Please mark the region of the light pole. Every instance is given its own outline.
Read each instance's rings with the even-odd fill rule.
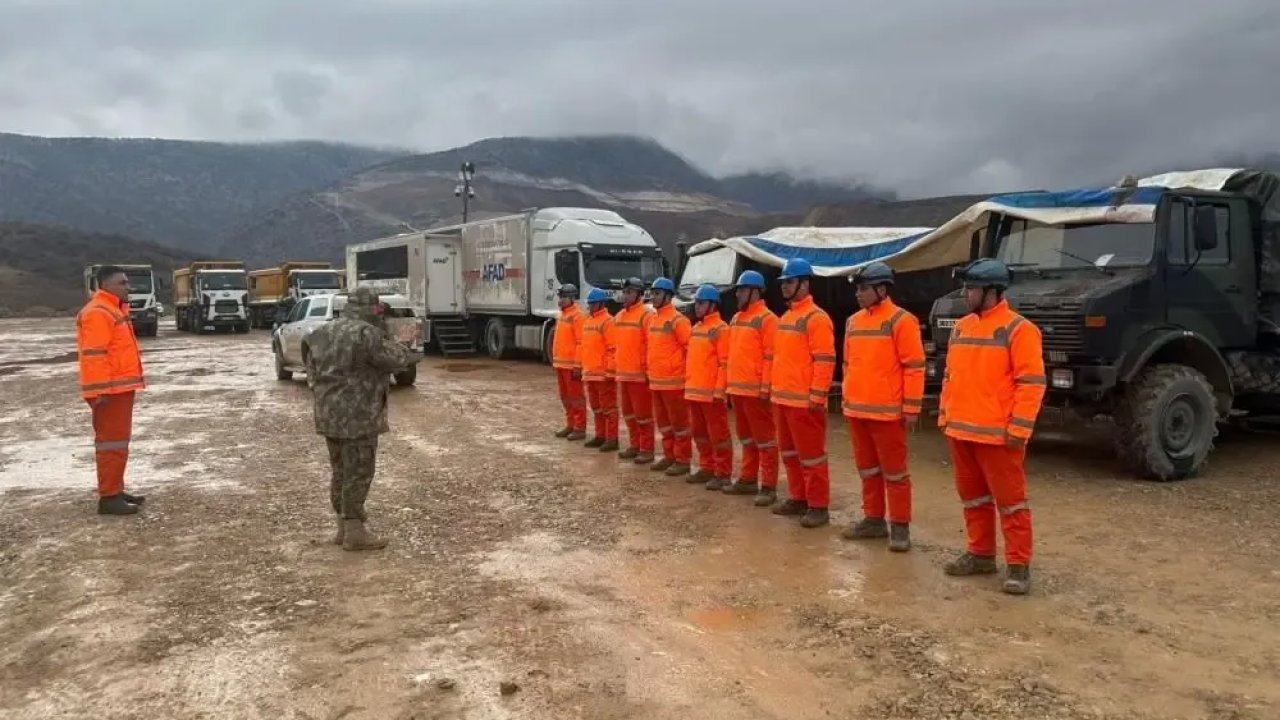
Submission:
[[[469,201],[475,197],[472,187],[472,181],[474,177],[475,167],[473,162],[464,162],[461,166],[459,173],[459,182],[455,187],[455,197],[461,197],[463,206],[462,222],[465,224],[468,220],[469,208]]]

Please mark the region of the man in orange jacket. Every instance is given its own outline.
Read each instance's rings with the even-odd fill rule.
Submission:
[[[564,284],[558,291],[560,314],[555,326],[553,340],[553,366],[556,371],[560,398],[565,411],[566,426],[555,433],[556,437],[574,441],[585,439],[586,415],[586,400],[581,371],[581,350],[582,328],[585,317],[576,302],[579,294],[576,285]]]
[[[1010,594],[1027,594],[1031,583],[1029,565],[1032,554],[1032,522],[1027,498],[1024,465],[1026,444],[1030,440],[1046,389],[1041,333],[1036,326],[1013,311],[1002,295],[1012,279],[1008,268],[996,259],[980,259],[968,265],[960,275],[971,314],[957,321],[949,341],[938,423],[949,440],[957,489],[963,505],[968,538],[967,551],[944,567],[948,575],[962,576],[997,573],[995,524],[997,508],[1004,538],[1007,573],[1001,589]]]
[[[925,359],[920,325],[914,315],[896,305],[888,294],[895,281],[893,270],[879,261],[863,267],[853,278],[856,298],[861,309],[849,318],[845,328],[842,412],[848,419],[856,467],[861,478],[863,518],[843,532],[845,539],[888,538],[891,551],[904,552],[910,549],[911,481],[907,464],[906,428],[917,425],[923,396]],[[886,489],[889,521],[886,525]]]
[[[732,399],[736,433],[742,446],[742,462],[739,478],[723,489],[724,493],[735,495],[756,494],[755,506],[768,507],[775,503],[779,461],[774,411],[769,399],[773,349],[778,319],[767,307],[762,297],[766,286],[764,277],[758,271],[748,270],[742,273],[735,284],[738,307],[730,325],[730,342],[727,392]]]
[[[835,347],[833,324],[828,314],[816,306],[809,290],[813,271],[809,262],[798,257],[787,261],[780,276],[783,297],[790,307],[780,320],[774,344],[770,396],[774,404],[782,459],[787,475],[789,499],[773,506],[773,514],[791,516],[804,514],[800,524],[809,529],[828,524],[829,474],[825,443],[828,394],[834,373]]]
[[[677,477],[689,473],[692,452],[689,413],[684,397],[687,351],[692,331],[689,319],[678,312],[671,303],[675,293],[674,283],[669,278],[659,278],[652,284],[652,303],[656,311],[648,327],[646,367],[649,385],[653,395],[654,416],[662,436],[663,458],[650,468],[654,471],[665,471],[666,476]]]
[[[623,419],[628,428],[629,446],[618,454],[621,459],[630,459],[636,464],[648,464],[654,461],[653,408],[646,369],[648,329],[654,313],[643,303],[644,285],[640,279],[632,277],[624,282],[622,292],[622,308],[614,317],[614,332],[616,352],[616,371]]]
[[[95,278],[98,288],[76,318],[81,395],[91,407],[94,432],[98,493],[98,514],[125,515],[136,514],[145,497],[125,493],[124,480],[130,445],[135,392],[145,387],[140,352],[131,323],[128,302],[129,285],[125,272],[118,267],[104,266],[97,271]]]
[[[588,309],[590,313],[582,328],[582,372],[594,418],[594,436],[584,446],[598,448],[600,452],[616,451],[619,447],[616,372],[616,350],[613,326],[614,321],[607,308],[608,294],[600,288],[593,288],[588,295]]]
[[[693,440],[697,448],[699,472],[689,477],[690,482],[704,482],[707,490],[721,490],[730,484],[733,461],[732,439],[729,432],[726,393],[728,381],[729,327],[719,314],[720,292],[714,285],[705,284],[696,291],[694,311],[700,321],[693,328],[689,344],[684,397],[688,404]]]

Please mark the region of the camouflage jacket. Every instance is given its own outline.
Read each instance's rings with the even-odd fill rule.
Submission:
[[[318,328],[308,336],[307,380],[313,389],[316,432],[327,437],[347,439],[371,436],[388,432],[387,411],[388,374],[405,369],[419,360],[420,356],[401,345],[387,340],[380,329],[365,321],[349,317],[341,317]]]

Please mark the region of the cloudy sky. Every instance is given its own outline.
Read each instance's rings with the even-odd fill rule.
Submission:
[[[815,176],[860,178],[910,195],[1048,187],[1115,179],[1126,172],[1199,164],[1244,153],[1280,152],[1280,2],[1273,0],[707,0],[345,0],[0,0],[0,130],[45,135],[145,136],[229,140],[313,138],[437,150],[496,135],[614,133],[648,134],[716,174],[775,167]]]

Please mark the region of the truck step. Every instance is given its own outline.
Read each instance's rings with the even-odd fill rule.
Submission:
[[[431,324],[432,332],[444,356],[452,357],[475,356],[477,352],[472,336],[465,322],[460,318],[444,317],[446,318],[433,318]]]

